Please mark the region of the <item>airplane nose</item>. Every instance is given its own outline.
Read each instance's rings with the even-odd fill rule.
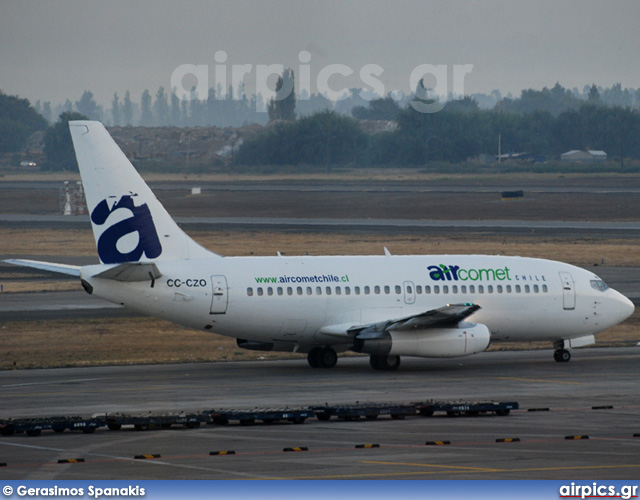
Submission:
[[[635,307],[633,303],[627,297],[616,291],[615,292],[616,312],[619,317],[619,322],[624,320],[633,314]]]

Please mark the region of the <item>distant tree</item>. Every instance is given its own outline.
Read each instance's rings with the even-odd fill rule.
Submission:
[[[600,95],[597,87],[594,83],[590,88],[588,93],[587,102],[591,104],[596,104],[594,105],[600,104]]]
[[[77,112],[69,112],[61,114],[58,121],[47,129],[44,136],[44,146],[45,162],[43,166],[43,170],[58,171],[62,170],[69,171],[78,171],[78,166],[71,138],[68,122],[74,120],[86,120],[90,118]]]
[[[160,126],[164,126],[168,125],[169,117],[169,108],[166,95],[164,87],[160,86],[156,94],[155,101],[153,105],[153,113],[155,117],[156,125]]]
[[[117,92],[115,92],[113,96],[111,111],[113,123],[114,126],[120,126],[120,119],[121,121],[120,113],[120,109],[119,98]]]
[[[176,94],[177,91],[175,87],[172,91],[170,98],[171,103],[170,110],[170,125],[175,126],[180,126],[180,101]]]
[[[131,101],[130,94],[129,90],[127,90],[124,97],[123,102],[122,110],[124,121],[124,125],[129,127],[132,126],[133,110],[133,106]]]
[[[154,118],[151,109],[151,105],[152,99],[148,90],[146,88],[142,94],[140,103],[141,109],[141,118],[140,122],[141,126],[148,127],[153,126]]]
[[[234,162],[240,164],[297,165],[301,164],[330,166],[334,165],[355,164],[361,160],[366,149],[367,139],[356,120],[332,111],[322,111],[294,122],[279,123],[254,138],[243,143],[234,157]]]
[[[100,108],[94,99],[92,92],[88,91],[84,91],[79,101],[75,103],[78,113],[82,114],[92,120],[102,120],[102,115]]]
[[[45,129],[47,125],[46,120],[39,114],[35,110],[27,99],[23,99],[16,96],[9,96],[0,91],[0,153],[16,152],[20,151],[31,134],[39,130]]]
[[[387,97],[373,100],[368,103],[368,106],[357,106],[352,109],[352,114],[354,118],[365,120],[395,120],[401,109],[397,102],[390,96]]]
[[[270,121],[280,120],[287,121],[294,121],[296,118],[295,107],[296,109],[295,77],[292,69],[286,68],[283,73],[278,79],[276,85],[276,96],[268,102],[268,115]]]
[[[42,114],[45,119],[48,123],[51,123],[53,118],[52,110],[50,101],[46,101],[43,105],[43,110]]]

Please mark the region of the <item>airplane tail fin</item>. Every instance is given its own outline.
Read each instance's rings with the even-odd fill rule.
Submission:
[[[211,257],[217,255],[202,247],[183,232],[171,217],[100,122],[92,121],[70,121],[69,125],[82,180],[99,256],[102,263],[147,262]]]

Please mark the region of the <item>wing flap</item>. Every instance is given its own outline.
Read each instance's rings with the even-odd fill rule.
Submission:
[[[480,309],[480,305],[467,303],[467,304],[449,304],[440,308],[434,309],[418,314],[394,320],[385,321],[373,324],[353,327],[348,329],[347,333],[351,336],[359,338],[374,338],[379,332],[398,331],[403,331],[417,329],[426,329],[430,328],[452,326],[456,325]]]

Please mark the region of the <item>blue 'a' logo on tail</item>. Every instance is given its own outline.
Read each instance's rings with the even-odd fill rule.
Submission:
[[[98,239],[97,244],[98,253],[102,262],[107,264],[139,261],[143,254],[150,259],[156,258],[163,252],[150,211],[146,203],[135,207],[132,195],[123,195],[117,203],[110,207],[106,199],[99,203],[94,209],[91,215],[92,222],[97,225],[101,225],[105,223],[110,214],[121,208],[129,209],[133,216],[120,221],[105,229]],[[138,243],[136,247],[127,253],[122,253],[117,247],[118,241],[123,237],[132,233],[138,233]]]

